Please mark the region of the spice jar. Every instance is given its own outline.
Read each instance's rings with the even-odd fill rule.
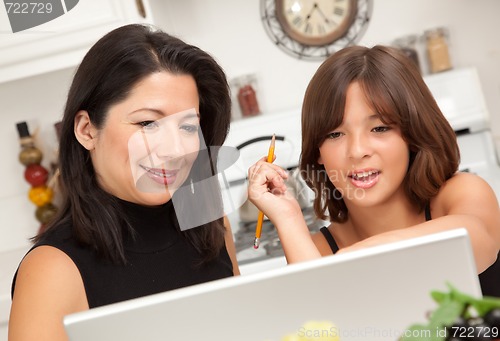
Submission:
[[[426,42],[428,56],[430,69],[432,73],[435,73],[451,69],[452,67],[449,54],[448,47],[448,32],[446,28],[440,27],[435,29],[425,30],[424,35]]]
[[[420,71],[420,64],[418,55],[416,45],[418,39],[417,35],[411,34],[413,35],[407,35],[400,38],[394,40],[393,45],[400,50],[415,63]]]
[[[255,79],[249,76],[244,76],[246,77],[241,77],[236,80],[236,85],[238,89],[237,96],[238,101],[241,111],[242,116],[252,116],[260,114],[260,110],[255,89]]]
[[[19,154],[19,160],[23,165],[28,166],[34,164],[39,164],[42,159],[43,155],[40,149],[36,148],[32,136],[30,135],[28,127],[26,122],[19,122],[17,126],[19,136],[19,140],[21,147],[21,151]]]

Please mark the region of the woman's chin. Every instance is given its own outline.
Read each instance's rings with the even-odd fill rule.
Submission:
[[[170,193],[164,193],[166,192],[162,193],[140,193],[138,199],[140,201],[139,204],[149,206],[156,206],[164,204],[170,200],[171,200],[171,196]]]

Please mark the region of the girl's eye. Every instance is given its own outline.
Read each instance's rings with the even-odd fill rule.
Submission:
[[[154,129],[158,127],[158,123],[155,121],[142,121],[137,123],[145,129],[149,130]]]
[[[332,132],[328,134],[327,134],[326,138],[329,139],[335,139],[341,137],[342,133],[338,132]]]
[[[374,128],[373,127],[372,131],[378,133],[386,132],[392,129],[390,128],[392,127],[386,126],[379,126]]]
[[[192,134],[198,132],[199,128],[199,126],[197,125],[187,124],[185,124],[181,126],[180,129],[188,133]]]

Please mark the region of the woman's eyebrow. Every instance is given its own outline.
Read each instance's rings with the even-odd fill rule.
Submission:
[[[135,114],[142,111],[148,111],[153,112],[160,116],[165,116],[163,112],[164,111],[158,110],[160,109],[149,108],[145,107],[147,108],[140,108],[128,113],[130,115]]]
[[[191,119],[193,118],[198,119],[200,118],[199,114],[195,113],[189,113],[187,114],[181,118],[184,119]]]

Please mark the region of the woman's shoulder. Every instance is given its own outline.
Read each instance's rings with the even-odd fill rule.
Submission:
[[[79,272],[73,261],[62,251],[52,246],[42,245],[33,249],[25,256],[20,265],[16,277],[15,290],[12,297],[16,300],[18,295],[23,301],[31,297],[33,300],[42,301],[48,305],[65,304],[59,300],[69,300],[68,305],[74,302],[74,298],[79,296],[85,293],[82,280]]]
[[[21,261],[13,282],[13,290],[15,284],[16,293],[25,278],[27,283],[45,284],[49,287],[69,284],[74,285],[81,281],[81,277],[80,272],[71,254],[71,250],[76,243],[71,231],[71,226],[67,224],[60,224],[42,234],[39,239],[27,253]]]
[[[64,279],[64,275],[68,273],[74,273],[73,269],[78,271],[74,263],[66,253],[58,248],[48,245],[41,245],[35,247],[25,256],[20,265],[18,272],[18,280],[24,274],[30,274],[30,276],[39,275],[43,276],[43,277]]]
[[[13,296],[9,328],[13,334],[28,334],[41,340],[56,339],[54,335],[63,335],[64,332],[61,327],[60,321],[66,314],[88,309],[84,286],[78,270],[70,258],[62,251],[51,246],[43,245],[31,250],[22,261],[16,276],[15,290]],[[33,330],[23,332],[22,328],[27,325],[31,325]],[[29,317],[29,321],[25,320]]]

